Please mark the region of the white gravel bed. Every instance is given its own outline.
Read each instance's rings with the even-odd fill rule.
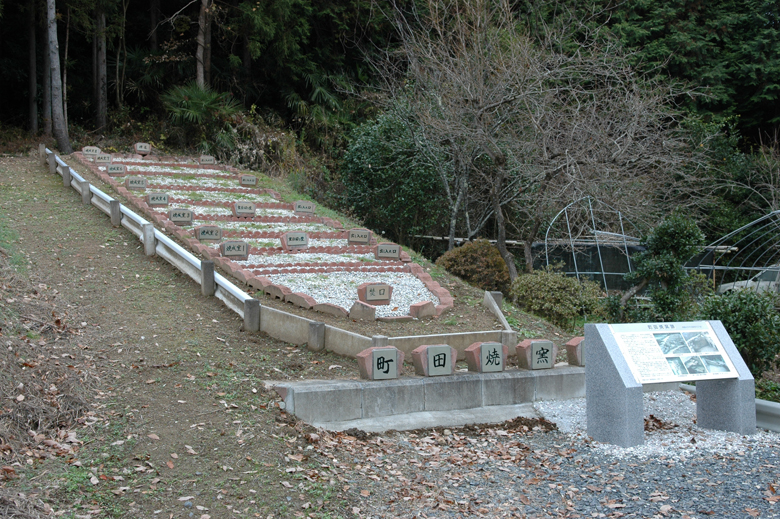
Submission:
[[[128,171],[148,173],[173,173],[185,175],[204,174],[223,176],[236,177],[236,173],[222,170],[208,169],[203,169],[195,167],[167,166],[162,166],[150,165],[146,166],[136,165],[135,164],[126,166]],[[113,160],[112,162],[120,163],[120,160]]]
[[[311,296],[319,303],[330,303],[349,310],[357,298],[357,288],[360,284],[368,282],[384,283],[393,286],[393,293],[390,305],[376,306],[376,316],[381,317],[409,315],[409,309],[412,304],[427,301],[431,301],[436,305],[440,304],[438,298],[428,291],[424,284],[412,274],[404,273],[388,273],[338,272],[323,274],[283,274],[266,276],[274,283],[288,287],[294,292],[300,292]]]
[[[238,180],[226,178],[222,179],[204,178],[186,179],[167,176],[145,176],[148,184],[155,184],[163,186],[182,187],[189,187],[204,188],[208,187],[217,188],[235,188],[240,187]],[[114,177],[117,182],[122,183],[129,176],[133,176],[132,171],[127,175]]]
[[[199,214],[208,215],[231,215],[233,214],[231,209],[227,207],[211,206],[201,206],[196,203],[190,204],[177,202],[169,204],[169,208],[177,208],[190,209]],[[293,216],[293,211],[270,209],[266,209],[258,208],[255,215],[259,217],[266,216]],[[290,230],[295,230],[295,226],[291,226]],[[243,222],[233,222],[241,224]],[[236,228],[241,228],[240,226]]]
[[[223,222],[219,225],[226,230],[236,230],[270,232],[286,232],[290,231],[305,232],[335,232],[335,229],[324,224],[314,223],[304,223],[292,225],[285,223],[240,222]],[[340,244],[326,245],[329,246],[340,246]],[[326,241],[340,241],[338,240],[323,240]],[[342,240],[346,245],[346,240]],[[316,240],[310,240],[311,243]]]
[[[176,190],[166,190],[170,196],[192,199],[196,202],[206,201],[213,202],[230,203],[238,201],[257,203],[275,203],[279,202],[269,195],[260,195],[253,193],[211,192],[199,192]]]
[[[281,253],[277,254],[257,255],[250,255],[247,261],[238,262],[244,264],[252,264],[275,265],[290,263],[339,263],[346,262],[359,264],[360,263],[371,263],[375,261],[373,254],[354,254],[350,253],[340,254],[316,253],[298,253],[294,254]]]
[[[646,419],[651,415],[667,424],[676,424],[677,427],[646,432],[644,445],[630,448],[624,448],[612,445],[594,443],[593,447],[606,456],[618,458],[633,458],[642,460],[664,456],[668,459],[683,461],[697,453],[706,452],[715,453],[723,455],[744,452],[758,446],[771,446],[780,447],[780,435],[774,433],[760,432],[750,436],[743,436],[733,433],[699,428],[693,423],[696,416],[696,406],[689,394],[682,391],[663,391],[644,393],[644,414]],[[579,438],[587,438],[586,402],[584,398],[567,400],[536,402],[534,406],[538,412],[548,420],[555,423],[561,432]]]

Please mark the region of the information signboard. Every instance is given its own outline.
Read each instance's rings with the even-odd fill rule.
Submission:
[[[642,384],[735,378],[739,376],[732,362],[709,322],[705,321],[692,322],[611,324],[610,328],[617,344],[637,382]]]

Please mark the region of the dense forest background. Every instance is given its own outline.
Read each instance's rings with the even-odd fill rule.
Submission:
[[[513,239],[533,243],[559,210],[582,197],[611,203],[633,219],[640,233],[680,206],[699,222],[710,241],[766,213],[780,209],[780,162],[776,137],[780,115],[780,2],[775,0],[565,1],[560,2],[465,0],[457,2],[372,0],[33,0],[1,0],[0,5],[0,121],[3,131],[55,136],[61,149],[96,144],[110,151],[143,140],[164,151],[208,152],[235,164],[286,176],[293,185],[317,200],[351,213],[391,239],[426,250],[452,246],[454,236],[499,238],[499,246]],[[530,244],[524,254],[501,254],[521,269],[530,261]],[[487,98],[468,98],[475,89],[457,90],[464,81],[476,82]],[[60,95],[51,76],[53,56],[59,60]],[[450,236],[448,242],[430,243],[418,235]],[[57,109],[61,105],[65,134],[57,134]],[[535,73],[517,75],[521,63]],[[573,105],[593,107],[588,113],[571,109]],[[632,114],[645,125],[639,133]]]

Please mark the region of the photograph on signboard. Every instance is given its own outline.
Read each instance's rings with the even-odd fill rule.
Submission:
[[[641,383],[678,382],[724,378],[736,378],[738,374],[721,343],[707,321],[684,323],[635,323],[610,325],[613,335],[635,378]]]

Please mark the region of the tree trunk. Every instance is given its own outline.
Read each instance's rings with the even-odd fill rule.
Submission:
[[[250,46],[249,38],[245,34],[243,42],[243,68],[246,75],[248,78],[251,74],[251,70],[252,60]]]
[[[158,51],[158,41],[157,26],[159,22],[160,4],[160,0],[150,0],[150,21],[151,29],[149,38],[150,40],[150,51]]]
[[[508,268],[510,280],[511,284],[518,276],[517,269],[514,260],[514,255],[507,250],[506,243],[506,223],[500,203],[500,195],[503,185],[503,175],[497,175],[491,190],[491,202],[498,232],[496,245]]]
[[[47,138],[52,136],[51,82],[51,74],[48,29],[44,30],[44,66],[42,84],[42,105],[43,115],[42,113],[44,134]]]
[[[106,22],[105,11],[99,5],[96,9],[96,30],[95,39],[97,43],[96,66],[96,90],[95,94],[96,102],[96,117],[95,122],[97,130],[102,130],[106,128],[107,124],[107,90],[106,37]]]
[[[68,128],[68,116],[67,93],[67,64],[69,41],[70,17],[70,7],[68,7],[68,12],[66,24],[65,46],[64,50],[63,65],[62,70],[63,68],[63,110],[65,127]]]
[[[206,85],[211,85],[211,41],[213,9],[213,5],[211,5],[206,14],[206,24],[204,52],[204,80]]]
[[[73,151],[69,141],[68,129],[65,123],[63,107],[63,100],[62,83],[56,21],[55,0],[47,0],[47,16],[49,45],[51,88],[52,121],[53,133],[60,151],[64,154],[69,154]]]
[[[209,18],[208,13],[211,0],[201,0],[201,4],[198,25],[196,60],[196,82],[199,87],[205,88],[206,84],[205,75],[205,57],[206,39],[207,25]]]
[[[31,135],[35,136],[38,132],[37,90],[37,73],[36,50],[35,6],[31,4],[28,16],[29,58],[29,125]]]

